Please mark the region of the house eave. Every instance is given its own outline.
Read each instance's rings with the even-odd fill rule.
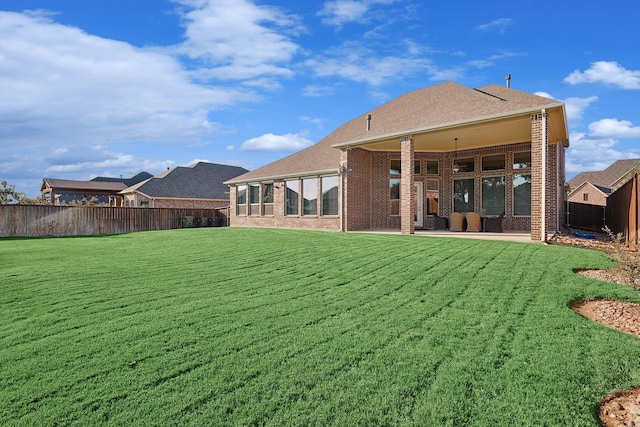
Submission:
[[[317,176],[335,174],[339,172],[337,166],[336,168],[320,170],[310,171],[293,172],[286,174],[279,174],[267,176],[257,177],[253,177],[249,179],[234,179],[224,182],[224,184],[229,185],[233,185],[266,181],[273,181],[284,180],[293,178]]]
[[[395,140],[399,141],[403,136],[431,135],[441,133],[450,133],[456,129],[468,129],[476,126],[506,122],[511,120],[528,118],[531,114],[537,114],[544,109],[548,111],[561,109],[564,118],[562,135],[558,135],[558,140],[568,147],[568,138],[566,120],[566,116],[563,102],[553,102],[548,104],[531,108],[516,110],[506,113],[502,113],[484,116],[473,120],[468,119],[441,124],[420,128],[410,129],[400,132],[396,132],[375,136],[377,137],[345,141],[331,145],[336,149],[369,148],[368,146],[383,143],[390,140]],[[522,141],[511,141],[514,142],[524,142]]]

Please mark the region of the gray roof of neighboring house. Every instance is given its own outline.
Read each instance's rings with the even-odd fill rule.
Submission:
[[[187,167],[176,167],[123,190],[120,194],[139,192],[151,198],[209,199],[214,200],[228,200],[228,186],[223,182],[245,173],[247,169],[241,167],[203,162],[199,162]]]
[[[120,182],[124,183],[127,188],[141,182],[154,176],[147,172],[143,171],[130,178],[125,178],[103,177],[95,177],[90,181],[101,182]]]
[[[453,82],[447,82],[410,92],[366,113],[372,115],[372,126],[368,131],[362,115],[342,125],[316,144],[289,156],[235,178],[227,183],[238,183],[323,172],[337,171],[340,160],[340,151],[334,145],[379,138],[409,131],[435,128],[448,125],[455,126],[480,120],[501,117],[547,107],[558,108],[562,106],[562,102],[497,85],[492,85],[475,89],[468,88]]]
[[[577,189],[583,182],[588,182],[598,187],[602,190],[604,188],[609,189],[609,194],[626,182],[620,182],[621,177],[622,178],[635,168],[640,168],[640,158],[635,159],[628,159],[618,160],[602,171],[596,171],[582,172],[577,175],[568,182],[570,189]]]

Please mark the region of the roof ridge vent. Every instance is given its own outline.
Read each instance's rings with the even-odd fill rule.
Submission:
[[[502,98],[495,95],[481,90],[476,88],[472,89],[483,94],[493,97],[502,101],[507,101],[507,99]]]

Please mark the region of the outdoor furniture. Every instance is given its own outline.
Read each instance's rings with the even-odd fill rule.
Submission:
[[[446,217],[441,217],[437,214],[433,214],[434,222],[434,229],[437,230],[446,230],[448,227],[448,221]]]
[[[496,217],[484,217],[484,232],[503,232],[502,225],[503,220],[504,216],[504,213]]]
[[[480,214],[479,214],[475,212],[469,212],[466,214],[467,226],[466,231],[469,232],[478,232],[482,231],[482,223],[481,219]]]
[[[449,220],[450,226],[449,230],[452,231],[456,231],[460,232],[463,231],[464,221],[464,215],[460,213],[456,212],[454,212],[450,214]]]

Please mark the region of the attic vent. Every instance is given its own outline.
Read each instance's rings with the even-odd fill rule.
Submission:
[[[371,114],[368,114],[367,117],[367,131],[370,131],[371,127]]]

